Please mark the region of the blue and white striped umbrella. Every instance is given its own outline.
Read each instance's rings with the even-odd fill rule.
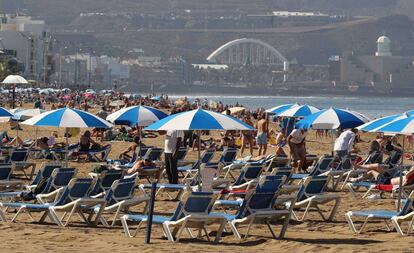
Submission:
[[[161,111],[157,109],[151,107],[143,106],[133,106],[121,109],[107,116],[108,121],[118,125],[130,125],[147,126],[164,118],[168,116],[168,115]]]
[[[145,130],[157,131],[162,130],[255,130],[254,128],[247,124],[231,116],[206,110],[200,109],[190,111],[171,115],[145,128]]]
[[[375,130],[376,132],[380,132],[392,134],[397,134],[410,135],[414,134],[414,116],[410,116],[404,118],[395,120],[376,129]]]
[[[296,127],[299,128],[310,129],[308,128],[317,129],[335,129],[340,128],[344,129],[357,127],[367,122],[368,122],[367,117],[363,116],[359,113],[354,112],[342,109],[334,108],[325,109],[313,114],[308,116],[301,120],[297,122]]]
[[[48,126],[52,127],[75,128],[108,128],[112,127],[112,124],[90,113],[80,110],[67,108],[57,109],[58,110],[49,111],[33,117],[23,122],[21,124],[36,126]]]
[[[390,123],[397,120],[402,119],[409,117],[410,116],[406,113],[402,114],[393,115],[376,119],[372,121],[370,121],[358,127],[358,129],[363,131],[370,132],[376,132],[377,129],[381,128],[381,127]]]
[[[0,117],[12,117],[14,116],[13,113],[6,109],[2,107],[0,107]]]
[[[300,106],[298,103],[295,103],[291,104],[287,104],[281,105],[271,108],[265,111],[269,113],[278,115],[289,109]]]
[[[13,119],[16,120],[21,121],[26,120],[30,118],[41,114],[47,111],[44,111],[46,110],[35,108],[37,109],[28,109],[18,108],[12,110],[14,114]]]
[[[320,111],[320,109],[316,108],[317,107],[307,105],[305,104],[306,105],[301,105],[293,107],[284,111],[283,112],[278,114],[278,116],[283,117],[304,117],[308,116],[312,114]]]

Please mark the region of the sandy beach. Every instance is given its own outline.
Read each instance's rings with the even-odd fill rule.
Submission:
[[[205,236],[202,240],[190,239],[186,234],[180,243],[170,243],[163,237],[161,227],[154,226],[150,245],[144,244],[145,230],[141,230],[135,238],[127,238],[123,232],[120,222],[114,228],[96,227],[88,227],[80,221],[72,223],[67,227],[60,228],[51,223],[41,224],[32,222],[27,215],[22,214],[16,223],[0,223],[1,252],[63,252],[73,251],[86,252],[125,252],[133,250],[143,252],[195,252],[199,251],[206,252],[337,252],[412,252],[412,235],[408,237],[401,237],[394,231],[388,232],[384,223],[378,222],[369,223],[368,231],[360,235],[354,235],[349,229],[344,217],[344,213],[350,210],[356,210],[381,208],[390,209],[394,207],[394,201],[387,193],[385,199],[373,201],[361,198],[362,194],[358,194],[358,199],[354,199],[349,192],[338,192],[343,199],[334,222],[324,222],[316,212],[312,212],[305,222],[292,221],[283,240],[272,239],[270,234],[265,226],[254,226],[251,232],[251,236],[243,240],[236,240],[231,233],[225,233],[219,244],[207,242]],[[309,153],[320,155],[330,153],[331,149],[331,139],[316,140],[314,131],[309,134],[307,146]],[[155,206],[156,214],[166,214],[175,209],[176,202],[170,201],[166,196],[162,195],[157,198]],[[93,163],[83,163],[71,162],[70,166],[78,168],[78,177],[86,177]],[[126,142],[111,142],[113,147],[109,158],[115,158],[124,149],[131,144]],[[22,125],[23,131],[19,131],[19,135],[23,138],[34,138],[36,130],[32,127]],[[370,134],[362,134],[363,142],[356,145],[363,153],[367,151],[368,143],[374,136]],[[145,144],[163,147],[163,136],[153,139],[143,139]],[[38,128],[37,136],[48,136],[54,128]],[[4,122],[1,127],[11,133],[16,133]],[[187,157],[195,159],[197,153],[190,151]],[[71,143],[77,142],[78,138],[70,138]],[[42,160],[36,160],[39,169]],[[63,137],[63,130],[59,130],[59,136]],[[275,225],[276,231],[280,229],[281,225]],[[270,148],[269,153],[274,152],[274,148]],[[138,206],[137,211],[142,210],[142,206]],[[140,194],[137,190],[135,194]]]

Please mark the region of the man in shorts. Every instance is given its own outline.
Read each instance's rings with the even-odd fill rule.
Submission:
[[[258,154],[258,156],[265,155],[267,150],[267,143],[269,128],[269,121],[268,121],[266,112],[263,112],[259,119],[258,123],[257,124],[257,130],[256,143],[259,147]]]

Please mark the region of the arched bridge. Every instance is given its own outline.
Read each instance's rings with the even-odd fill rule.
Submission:
[[[289,69],[289,63],[287,59],[276,49],[272,46],[267,43],[257,39],[249,38],[241,38],[226,43],[218,48],[207,57],[207,61],[211,63],[217,63],[231,65],[242,65],[249,64],[257,66],[268,65],[278,65],[283,66],[284,71],[287,72]],[[287,75],[285,75],[285,80],[287,79]]]

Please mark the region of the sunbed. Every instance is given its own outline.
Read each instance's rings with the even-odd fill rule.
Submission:
[[[380,220],[384,221],[388,230],[392,230],[388,223],[390,220],[400,235],[405,235],[400,226],[400,223],[404,221],[409,221],[409,227],[407,233],[409,233],[413,230],[414,214],[413,204],[414,198],[414,192],[403,202],[405,202],[401,210],[392,211],[386,210],[374,210],[354,211],[350,211],[345,214],[345,217],[351,230],[355,233],[362,233],[366,227],[369,221],[374,220]],[[357,229],[351,217],[359,217],[364,218],[364,222],[359,229]]]
[[[294,204],[294,208],[293,215],[296,220],[300,221],[304,220],[311,209],[315,209],[317,211],[324,221],[332,221],[335,216],[340,203],[340,196],[335,194],[327,193],[326,194],[325,189],[331,179],[331,176],[308,176],[305,180],[299,191],[296,202]],[[326,218],[320,207],[321,206],[331,202],[334,202],[334,205],[330,212],[329,216]],[[296,214],[297,210],[302,208],[305,208],[303,215],[300,217]]]

